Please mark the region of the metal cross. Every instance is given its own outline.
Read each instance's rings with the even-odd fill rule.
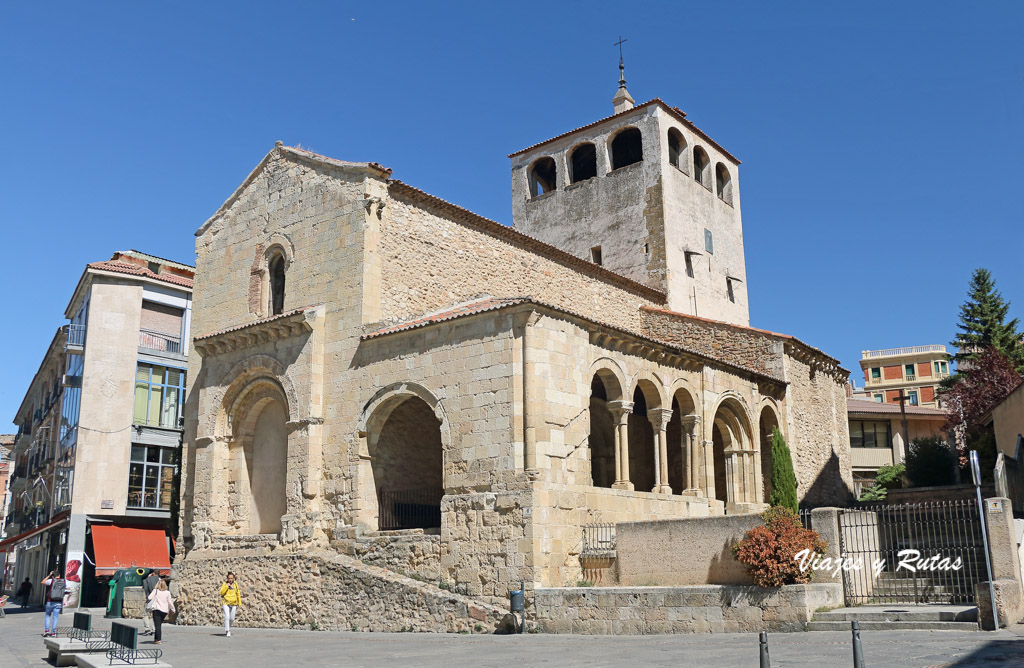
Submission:
[[[620,63],[624,62],[623,61],[623,58],[622,45],[625,41],[629,41],[627,39],[623,39],[620,34],[619,39],[620,40],[612,45],[618,45],[620,52]]]

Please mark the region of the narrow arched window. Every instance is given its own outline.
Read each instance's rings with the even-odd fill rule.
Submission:
[[[640,162],[643,160],[642,137],[640,130],[636,128],[630,127],[617,134],[611,143],[612,161],[612,170]]]
[[[530,194],[532,198],[552,191],[556,189],[556,165],[554,159],[550,157],[545,157],[537,160],[529,169],[529,178]]]
[[[717,196],[728,204],[732,205],[732,191],[731,176],[728,169],[721,163],[717,163],[715,168],[716,180],[716,190]]]
[[[685,139],[680,131],[674,128],[670,128],[668,132],[668,153],[669,161],[671,165],[685,170],[682,164],[686,145]]]
[[[285,258],[280,254],[275,254],[270,261],[268,269],[269,273],[270,297],[271,315],[277,315],[283,313],[284,307],[285,285]]]
[[[695,180],[702,185],[710,190],[710,179],[709,170],[710,160],[707,154],[700,146],[694,147],[693,155],[694,171],[693,175]]]
[[[569,165],[570,173],[570,183],[577,183],[597,176],[597,158],[595,145],[591,143],[584,143],[573,149],[570,155]]]

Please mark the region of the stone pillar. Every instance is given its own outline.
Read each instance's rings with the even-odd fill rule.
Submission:
[[[672,492],[668,477],[667,444],[667,437],[666,430],[672,414],[672,409],[650,409],[647,414],[655,433],[655,485],[651,492],[671,494]]]
[[[714,458],[714,445],[712,440],[703,440],[702,456],[705,479],[704,491],[708,498],[717,498],[717,491],[715,485]]]
[[[683,458],[685,469],[683,495],[688,496],[699,497],[703,495],[700,482],[699,468],[703,458],[701,450],[696,439],[696,434],[700,421],[700,417],[695,415],[681,417]]]
[[[763,503],[767,500],[763,499],[764,484],[762,464],[762,454],[760,450],[755,450],[753,455],[754,485],[754,491],[753,501],[756,503]]]
[[[634,486],[629,479],[629,454],[628,431],[628,418],[633,408],[633,402],[619,400],[608,402],[608,408],[615,423],[615,439],[616,479],[612,487],[618,489],[633,490]]]

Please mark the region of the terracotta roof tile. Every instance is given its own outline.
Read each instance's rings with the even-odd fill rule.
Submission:
[[[685,113],[677,107],[672,107],[659,98],[655,98],[646,102],[636,105],[630,109],[598,120],[589,124],[579,127],[507,155],[510,159],[539,147],[566,137],[582,130],[588,129],[613,119],[627,115],[637,110],[656,104],[674,117],[713,146],[719,151],[738,165],[741,161],[734,156],[687,119]]]
[[[495,310],[509,306],[528,302],[530,299],[525,297],[495,298],[491,297],[459,305],[446,310],[422,316],[412,320],[379,329],[361,336],[361,340],[365,340],[388,334],[419,328],[430,324],[442,322],[464,316]]]
[[[193,341],[201,341],[213,337],[279,320],[291,316],[302,313],[319,305],[309,305],[311,306],[302,307],[261,319],[227,328],[200,336],[193,337]]]
[[[88,268],[143,277],[184,287],[193,288],[193,280],[186,277],[170,274],[157,274],[153,272],[147,267],[132,263],[115,260],[110,260],[106,261],[94,262],[87,265]]]

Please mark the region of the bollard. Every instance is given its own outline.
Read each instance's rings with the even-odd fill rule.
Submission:
[[[760,631],[760,668],[770,668],[770,660],[768,648],[767,635],[767,631]]]
[[[859,623],[856,621],[851,621],[851,627],[852,631],[854,668],[865,668],[863,653],[861,642]]]

